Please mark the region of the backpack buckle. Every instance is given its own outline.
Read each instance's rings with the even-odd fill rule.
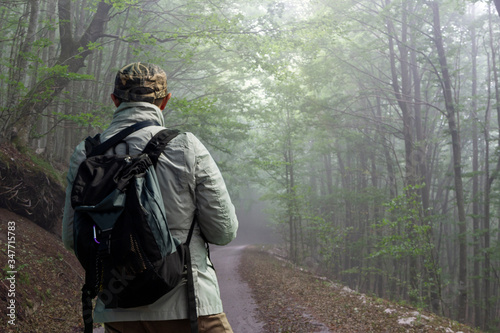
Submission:
[[[93,232],[94,240],[98,245],[98,251],[101,255],[105,253],[109,255],[111,254],[110,249],[111,251],[111,229],[103,230],[97,229],[95,224],[93,227]]]
[[[97,244],[101,244],[100,243],[97,239],[97,236],[96,225],[93,226],[93,232],[94,240]]]

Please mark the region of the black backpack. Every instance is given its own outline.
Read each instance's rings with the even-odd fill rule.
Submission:
[[[165,211],[156,173],[155,167],[159,157],[167,145],[179,132],[175,130],[164,129],[155,135],[148,143],[140,155],[128,155],[128,145],[123,139],[140,128],[159,124],[152,121],[144,121],[128,127],[101,144],[98,135],[85,139],[87,158],[81,163],[74,181],[71,196],[71,202],[74,209],[74,247],[76,256],[85,270],[85,283],[82,289],[83,318],[85,326],[85,333],[91,333],[93,324],[92,313],[92,301],[97,295],[107,308],[129,308],[151,304],[171,290],[185,277],[187,281],[189,316],[192,333],[197,332],[197,315],[189,245],[196,220],[196,214],[190,228],[186,242],[182,243],[171,235],[165,215]],[[104,155],[109,149],[114,148],[119,144],[126,144],[127,151],[125,155]]]

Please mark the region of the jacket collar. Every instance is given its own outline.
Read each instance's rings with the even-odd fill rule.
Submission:
[[[115,111],[110,126],[101,134],[101,138],[106,139],[117,133],[119,131],[138,122],[149,120],[157,121],[161,126],[165,126],[163,114],[156,105],[145,102],[123,102]]]

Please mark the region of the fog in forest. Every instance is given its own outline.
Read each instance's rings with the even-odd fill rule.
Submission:
[[[234,244],[279,244],[291,262],[300,265],[310,261],[332,280],[340,281],[355,290],[399,302],[407,303],[487,331],[496,332],[500,324],[500,18],[493,1],[328,0],[288,1],[257,0],[174,1],[0,0],[0,110],[1,142],[50,167],[64,181],[72,150],[87,136],[102,132],[110,124],[115,108],[110,98],[116,73],[123,65],[138,61],[158,64],[166,71],[172,97],[163,113],[166,126],[195,134],[206,146],[219,166],[235,204],[241,227]]]
[[[266,213],[266,203],[262,201],[259,201],[257,195],[248,195],[248,192],[244,198],[240,198],[239,202],[235,202],[237,216],[239,223],[238,233],[236,239],[231,242],[231,245],[265,245],[276,244],[281,245],[281,236],[279,232],[279,228],[270,221],[269,217]]]

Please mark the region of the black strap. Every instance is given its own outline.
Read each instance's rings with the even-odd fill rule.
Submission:
[[[185,243],[188,245],[190,244],[191,240],[194,230],[194,228],[198,218],[198,212],[196,209],[194,215],[190,228],[188,235],[188,236]]]
[[[169,142],[179,134],[179,130],[173,129],[164,129],[154,135],[152,139],[148,143],[144,149],[142,153],[148,154],[154,166],[156,166],[158,160],[160,155],[165,149]]]
[[[90,136],[85,139],[85,145],[86,155],[89,155],[94,147],[100,144],[100,132],[93,137]]]
[[[82,314],[84,322],[84,333],[92,333],[93,331],[93,316],[92,299],[94,298],[91,291],[89,289],[86,283],[83,287],[82,290]]]
[[[198,319],[196,305],[195,292],[193,274],[192,270],[191,257],[189,248],[189,244],[184,244],[186,257],[187,279],[187,286],[188,308],[188,313],[191,330],[191,333],[198,333]]]
[[[159,126],[158,122],[151,120],[148,120],[136,123],[126,128],[97,146],[93,147],[88,157],[92,156],[101,155],[105,153],[109,149],[116,145],[129,135],[138,130],[145,127],[152,126]]]
[[[191,224],[187,239],[183,245],[185,249],[185,255],[187,275],[187,287],[188,309],[188,313],[191,331],[191,333],[198,333],[198,320],[196,304],[195,291],[193,275],[192,268],[191,258],[189,246],[193,233],[195,225],[197,221],[197,212],[195,212],[194,218]]]

